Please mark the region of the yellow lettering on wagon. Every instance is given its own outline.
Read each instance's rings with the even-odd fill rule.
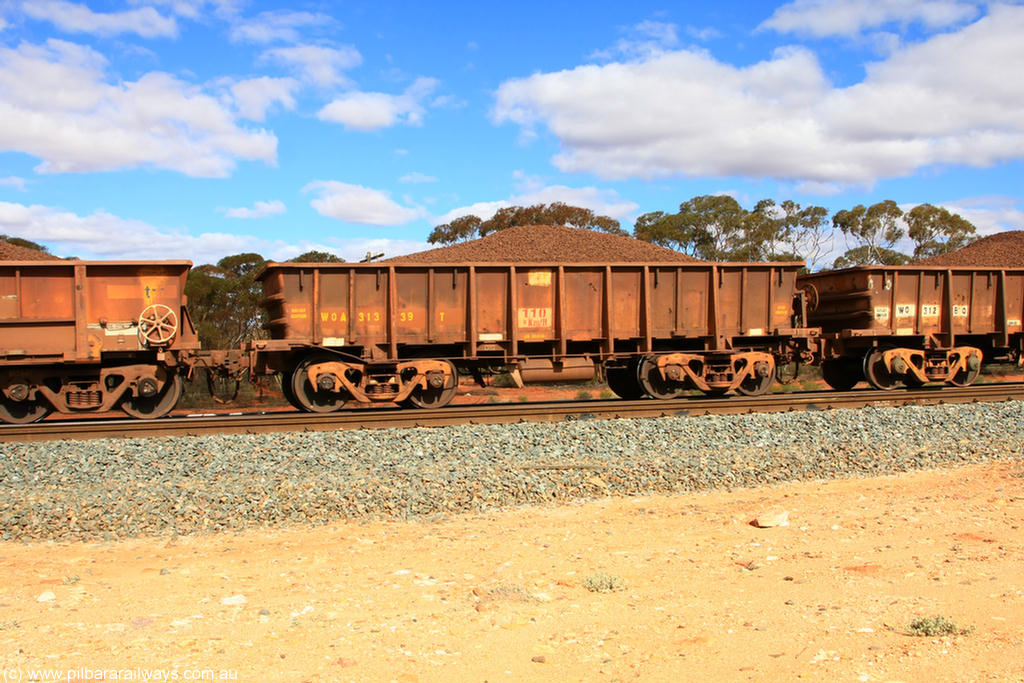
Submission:
[[[303,320],[308,319],[308,308],[304,306],[300,307],[298,306],[294,306],[289,309],[289,317],[295,320]]]
[[[377,323],[382,320],[382,315],[380,311],[362,311],[358,313],[357,321],[360,322]]]
[[[347,315],[344,311],[332,310],[321,310],[320,316],[322,322],[347,322]]]
[[[521,328],[540,328],[551,327],[552,323],[552,308],[548,307],[526,307],[518,309],[518,326]]]

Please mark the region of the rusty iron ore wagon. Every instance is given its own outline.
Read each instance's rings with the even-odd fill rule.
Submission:
[[[271,263],[260,274],[271,339],[251,341],[250,350],[254,374],[284,373],[285,394],[295,407],[314,412],[330,412],[353,400],[364,403],[393,401],[421,407],[440,407],[454,397],[460,372],[478,377],[496,367],[510,372],[516,382],[589,379],[602,372],[613,391],[624,398],[673,398],[692,387],[714,395],[732,391],[753,395],[768,391],[779,365],[811,357],[817,330],[807,329],[795,279],[802,263],[692,263],[650,264],[389,264]]]
[[[200,345],[186,310],[184,290],[190,261],[135,261],[113,262],[67,261],[0,262],[0,421],[22,423],[37,421],[54,410],[74,414],[120,409],[135,418],[161,417],[173,408],[182,393],[182,369]]]
[[[865,266],[801,276],[799,284],[806,294],[809,324],[822,328],[822,371],[825,381],[835,389],[847,390],[863,379],[878,389],[891,389],[901,384],[912,388],[932,381],[966,387],[978,378],[983,360],[1001,357],[1020,360],[1024,341],[1021,322],[1024,317],[1024,270],[966,267],[906,266]]]

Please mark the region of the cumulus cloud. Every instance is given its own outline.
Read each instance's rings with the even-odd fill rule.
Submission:
[[[26,188],[26,181],[24,178],[13,176],[9,176],[4,178],[0,178],[0,187],[11,187],[24,192]]]
[[[88,172],[144,166],[172,169],[195,177],[227,177],[239,159],[275,162],[277,139],[271,132],[238,127],[229,108],[198,88],[164,72],[150,72],[133,82],[106,82],[106,59],[91,48],[53,39],[42,45],[21,44],[18,48],[0,48],[0,150],[24,152],[42,159],[37,172]]]
[[[654,55],[643,60],[594,65],[507,81],[497,91],[492,120],[517,124],[528,132],[545,125],[563,145],[552,163],[565,172],[590,172],[605,178],[647,178],[672,175],[770,177],[798,182],[868,184],[880,178],[904,176],[928,165],[947,164],[982,166],[1024,157],[1024,81],[1006,76],[1024,70],[1024,6],[992,6],[990,15],[956,32],[938,35],[924,42],[897,50],[889,59],[868,65],[865,80],[845,89],[832,86],[812,52],[799,48],[783,48],[765,61],[741,68],[720,62],[705,52],[682,50]]]
[[[628,221],[630,216],[639,209],[639,205],[634,202],[622,199],[615,190],[590,187],[575,188],[562,185],[542,185],[533,179],[526,179],[519,192],[507,199],[485,202],[479,202],[454,209],[432,220],[435,225],[446,223],[462,216],[474,215],[486,220],[494,216],[498,210],[512,206],[527,206],[560,202],[589,209],[600,215],[604,215],[622,221]]]
[[[299,87],[300,83],[296,79],[284,78],[259,77],[234,83],[229,87],[237,110],[242,117],[257,121],[263,121],[269,108],[277,103],[287,110],[293,110],[297,104],[293,94]]]
[[[295,43],[299,41],[302,34],[301,29],[312,27],[319,27],[333,23],[334,19],[326,14],[287,10],[274,10],[262,12],[255,17],[238,21],[230,30],[230,39],[235,42],[268,43],[279,41]]]
[[[278,200],[273,200],[269,201],[256,201],[253,208],[241,207],[224,210],[226,218],[251,219],[265,218],[270,216],[284,214],[286,210],[285,204]]]
[[[313,45],[297,45],[289,47],[277,48],[265,51],[259,58],[260,63],[276,63],[292,69],[303,81],[322,87],[327,87],[346,84],[350,80],[341,73],[362,63],[362,55],[353,46],[344,46],[336,48]]]
[[[325,121],[342,124],[348,128],[363,131],[369,131],[393,126],[402,123],[409,125],[420,125],[425,114],[425,108],[421,102],[439,85],[436,79],[420,77],[401,94],[397,95],[375,92],[352,92],[337,98],[322,108],[317,117]]]
[[[311,206],[322,215],[347,222],[380,226],[405,224],[426,216],[422,208],[404,206],[392,200],[388,192],[342,182],[317,180],[304,187],[302,192],[315,192],[319,197],[311,201]]]
[[[21,9],[26,15],[35,19],[48,21],[61,30],[70,33],[84,33],[102,36],[111,36],[126,33],[133,33],[145,38],[176,37],[178,32],[177,21],[172,17],[165,17],[152,7],[143,7],[119,12],[105,13],[94,12],[86,6],[62,0],[31,0],[21,4]]]
[[[904,24],[919,23],[929,29],[939,29],[960,24],[975,18],[979,14],[978,2],[961,0],[796,0],[778,8],[759,28],[773,30],[784,33],[808,34],[815,37],[842,36],[852,37],[864,31],[893,23]]]

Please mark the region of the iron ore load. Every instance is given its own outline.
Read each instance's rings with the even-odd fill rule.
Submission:
[[[805,328],[795,282],[802,263],[690,263],[633,264],[426,264],[418,265],[273,263],[260,274],[272,338],[254,341],[256,374],[283,372],[289,400],[302,410],[330,412],[353,400],[364,403],[395,401],[421,407],[442,407],[454,397],[460,372],[479,376],[496,368],[509,371],[517,381],[587,380],[602,372],[614,392],[625,398],[674,398],[692,387],[713,395],[733,391],[751,395],[767,392],[779,366],[801,357],[808,361],[815,331]]]
[[[962,387],[973,383],[979,375],[983,361],[1000,358],[1020,361],[1024,347],[1021,322],[1024,317],[1024,269],[913,265],[909,266],[865,266],[801,276],[799,283],[807,298],[808,322],[822,329],[821,367],[823,378],[833,389],[848,390],[863,379],[876,389],[891,389],[901,385],[914,388],[933,381]]]

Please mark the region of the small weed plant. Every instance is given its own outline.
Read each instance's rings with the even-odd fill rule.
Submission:
[[[908,629],[910,634],[914,636],[925,637],[930,637],[964,635],[969,635],[974,631],[974,627],[961,627],[951,620],[943,616],[938,615],[930,617],[923,617],[915,619],[910,622]]]
[[[626,586],[625,581],[619,577],[607,574],[602,572],[598,572],[588,577],[584,580],[584,585],[590,592],[599,592],[604,593],[625,590]]]

